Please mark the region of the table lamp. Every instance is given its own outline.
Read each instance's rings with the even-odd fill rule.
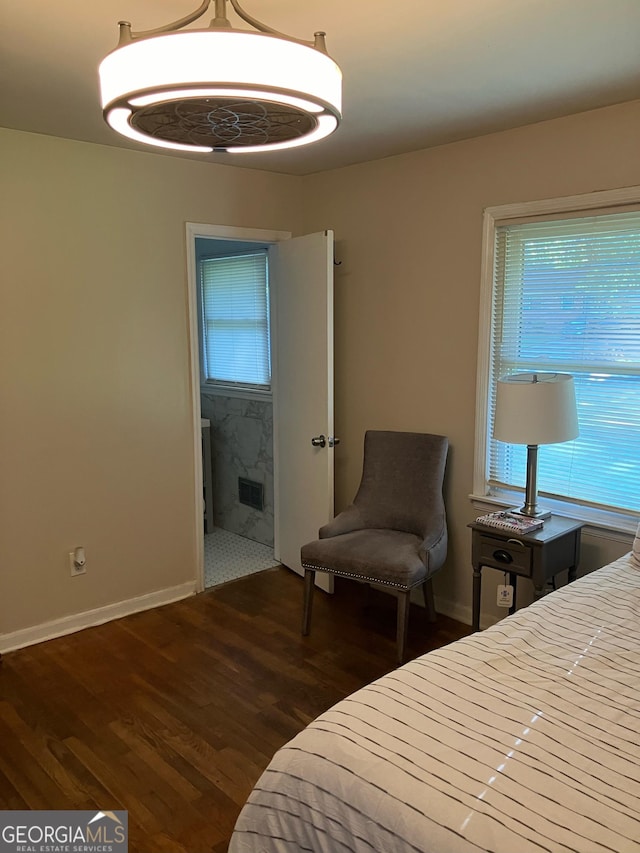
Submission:
[[[493,435],[495,439],[507,443],[527,445],[525,504],[519,509],[510,511],[517,514],[544,519],[552,514],[539,508],[537,502],[537,454],[539,445],[565,442],[576,438],[579,433],[573,376],[561,373],[521,373],[503,377],[498,380]]]

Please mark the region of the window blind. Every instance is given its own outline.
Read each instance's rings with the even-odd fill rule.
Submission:
[[[230,256],[200,260],[202,312],[203,365],[206,381],[220,384],[246,386],[268,390],[271,382],[269,310],[267,256],[265,252]]]
[[[640,211],[557,220],[498,225],[496,232],[494,294],[492,310],[492,346],[489,389],[489,437],[492,433],[497,379],[511,373],[534,371],[562,372],[574,375],[580,434],[573,442],[541,446],[538,457],[538,491],[559,498],[616,510],[640,511]],[[523,487],[526,479],[526,447],[489,439],[489,484],[494,490],[506,487]]]

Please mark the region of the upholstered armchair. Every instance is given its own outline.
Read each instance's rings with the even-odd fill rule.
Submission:
[[[302,634],[307,635],[310,628],[315,572],[326,572],[393,589],[398,595],[397,636],[398,662],[404,661],[408,627],[410,595],[413,587],[422,586],[427,612],[431,621],[435,619],[432,577],[443,565],[447,552],[447,532],[445,508],[442,492],[448,445],[447,437],[428,434],[385,431],[368,431],[365,436],[362,480],[353,503],[319,531],[319,539],[304,545],[301,550],[301,561],[305,571]]]

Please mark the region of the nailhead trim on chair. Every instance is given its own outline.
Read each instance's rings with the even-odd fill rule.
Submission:
[[[338,571],[315,565],[302,563],[302,568],[329,573],[336,575],[370,582],[381,585],[385,585],[407,591],[416,587],[425,582],[428,578],[427,576],[410,587],[405,585],[389,581],[382,580],[379,578],[375,578],[353,573]]]

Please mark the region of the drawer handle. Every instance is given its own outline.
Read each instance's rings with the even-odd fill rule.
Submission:
[[[496,561],[501,563],[508,564],[513,563],[513,556],[506,550],[499,549],[493,552],[493,556]]]
[[[516,539],[511,538],[507,540],[509,544],[514,545],[522,549],[526,549],[526,545],[522,542],[521,541]]]

